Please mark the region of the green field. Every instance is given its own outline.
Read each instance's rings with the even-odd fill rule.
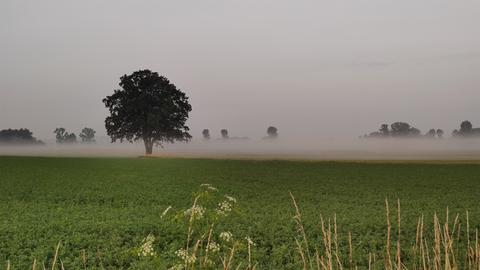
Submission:
[[[314,246],[320,232],[320,214],[327,218],[336,213],[341,244],[346,242],[348,232],[352,232],[353,254],[356,262],[365,266],[369,250],[382,253],[386,237],[385,198],[390,198],[392,210],[392,222],[396,222],[395,206],[397,198],[401,200],[402,226],[402,248],[409,249],[415,239],[416,221],[420,214],[425,214],[426,226],[430,227],[435,211],[443,220],[447,206],[452,216],[458,212],[463,219],[467,209],[470,214],[470,228],[480,227],[480,165],[459,163],[355,162],[277,161],[186,159],[95,158],[0,157],[0,269],[9,259],[13,269],[29,269],[34,259],[51,262],[56,244],[61,241],[59,256],[67,269],[80,269],[84,249],[89,268],[122,269],[159,269],[170,267],[175,261],[175,251],[184,244],[186,226],[173,222],[174,217],[161,219],[162,212],[169,206],[173,206],[173,212],[188,208],[192,203],[192,196],[202,183],[208,183],[238,200],[236,210],[218,225],[217,231],[230,230],[238,240],[250,236],[256,244],[253,250],[253,261],[258,262],[257,269],[299,269],[301,264],[296,249],[294,237],[298,235],[293,217],[295,212],[288,192],[294,194],[302,210],[306,230]],[[135,250],[149,233],[155,236],[154,248],[158,255],[154,258],[139,257]],[[247,256],[244,248],[239,256]]]

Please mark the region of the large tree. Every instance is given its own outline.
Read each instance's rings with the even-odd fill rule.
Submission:
[[[144,143],[147,156],[152,154],[154,145],[161,145],[166,142],[182,141],[187,142],[191,139],[186,121],[192,108],[188,101],[188,97],[165,77],[149,70],[140,70],[128,75],[121,76],[119,85],[120,89],[114,90],[113,94],[103,99],[103,102],[111,114],[105,119],[105,126],[108,134],[111,138],[112,142],[125,140],[131,142],[142,139]]]

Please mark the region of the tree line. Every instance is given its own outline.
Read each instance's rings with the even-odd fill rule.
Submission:
[[[382,124],[378,130],[365,135],[360,137],[365,138],[389,138],[387,137],[402,138],[443,138],[445,132],[441,129],[435,129],[433,128],[424,134],[418,129],[405,122],[396,122],[390,125],[386,124]],[[452,137],[462,138],[473,137],[480,137],[480,128],[473,128],[471,122],[466,120],[460,124],[460,129],[455,129],[452,133]]]
[[[19,129],[8,129],[0,130],[0,144],[19,145],[44,145],[44,142],[33,137],[33,134],[29,129],[23,128]]]
[[[54,132],[56,135],[56,142],[59,144],[70,144],[77,143],[77,136],[73,133],[71,133],[67,132],[65,128],[60,127],[55,129]],[[85,129],[84,127],[79,135],[81,139],[82,143],[94,143],[95,141],[95,135],[96,131],[91,128],[85,127]]]

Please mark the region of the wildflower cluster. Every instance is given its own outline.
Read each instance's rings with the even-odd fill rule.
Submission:
[[[149,256],[154,256],[155,254],[155,252],[153,248],[153,242],[155,241],[155,237],[151,234],[148,235],[148,236],[143,239],[142,244],[138,253],[138,256],[144,257]]]
[[[187,264],[191,264],[195,263],[196,259],[196,258],[195,254],[188,254],[190,253],[186,250],[182,248],[183,249],[180,249],[175,252],[176,256],[180,258]]]
[[[210,242],[209,242],[207,246],[207,250],[213,253],[219,252],[220,250],[220,245],[213,241],[212,241]]]
[[[205,209],[201,206],[197,205],[193,205],[192,207],[184,211],[184,215],[186,216],[190,216],[194,219],[198,220],[202,218],[205,212]]]
[[[184,211],[180,211],[177,216],[179,221],[185,226],[187,239],[187,243],[183,248],[176,251],[175,254],[179,261],[169,269],[178,270],[192,267],[196,269],[197,265],[202,269],[216,269],[223,264],[223,269],[233,269],[232,263],[235,252],[238,253],[242,246],[240,243],[233,238],[233,234],[229,231],[223,231],[218,234],[214,232],[215,228],[232,212],[237,203],[237,199],[231,196],[220,193],[217,188],[209,184],[201,184],[200,189],[195,195],[192,206]]]
[[[227,231],[225,232],[221,232],[219,236],[221,240],[225,242],[229,242],[232,241],[233,236],[231,232]]]
[[[232,204],[228,201],[223,201],[218,204],[218,209],[216,210],[218,214],[222,215],[226,215],[230,212],[232,211]]]

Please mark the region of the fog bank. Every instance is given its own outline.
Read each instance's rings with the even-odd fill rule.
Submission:
[[[280,138],[273,140],[226,140],[214,139],[207,141],[197,139],[186,144],[182,143],[166,144],[163,148],[157,147],[154,151],[153,157],[183,157],[206,158],[257,159],[302,159],[325,160],[480,160],[480,139],[347,139]],[[51,142],[44,146],[0,146],[0,155],[56,156],[87,157],[138,157],[143,156],[145,151],[142,142],[132,143],[111,143],[105,139],[100,139],[96,144],[87,144],[59,145]]]

